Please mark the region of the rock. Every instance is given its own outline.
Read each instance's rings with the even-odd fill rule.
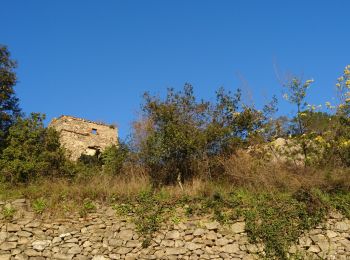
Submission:
[[[164,250],[158,250],[154,252],[154,256],[158,259],[164,259],[162,258],[166,255],[165,254]]]
[[[203,229],[199,228],[200,229],[196,229],[193,233],[194,236],[200,236],[206,233],[207,232]]]
[[[24,254],[30,257],[41,256],[41,252],[35,251],[37,250],[30,249],[26,249],[25,251],[24,249]]]
[[[237,234],[239,233],[243,233],[245,230],[245,222],[237,222],[233,224],[232,224],[231,228],[232,232]]]
[[[294,245],[292,245],[289,249],[289,251],[288,252],[292,254],[295,254],[297,251],[297,247]]]
[[[217,230],[219,228],[220,224],[218,222],[214,221],[215,222],[206,223],[205,226],[208,230]]]
[[[246,247],[248,252],[251,253],[255,253],[259,252],[259,247],[258,249],[257,245],[253,244],[247,244]]]
[[[28,256],[23,254],[17,254],[14,258],[14,259],[19,260],[27,260],[28,258]]]
[[[338,233],[335,232],[331,230],[327,230],[326,233],[327,237],[329,238],[333,238],[338,236]]]
[[[321,250],[321,251],[326,252],[328,251],[330,246],[328,241],[321,241],[317,243],[317,244]]]
[[[345,248],[347,252],[350,252],[350,241],[347,239],[343,239],[339,240],[339,243]]]
[[[180,238],[180,234],[179,231],[175,230],[173,231],[171,231],[166,234],[166,239],[170,239],[175,240]]]
[[[343,222],[337,222],[335,225],[335,229],[338,231],[347,231],[349,229],[349,225],[347,223]]]
[[[4,242],[8,236],[8,233],[3,231],[1,232],[0,233],[0,243]]]
[[[87,256],[81,255],[76,255],[74,259],[75,260],[88,260],[89,258]]]
[[[126,247],[135,248],[137,248],[141,246],[141,243],[139,241],[133,240],[131,240],[126,243]]]
[[[217,234],[215,232],[211,231],[210,232],[206,234],[206,238],[210,240],[216,240],[217,238]]]
[[[70,237],[71,235],[71,233],[63,233],[58,236],[61,238]]]
[[[36,228],[40,227],[41,223],[41,221],[37,220],[33,220],[35,221],[32,221],[27,224],[26,223],[26,227],[31,228]]]
[[[81,250],[79,246],[74,246],[76,247],[71,247],[68,251],[67,253],[70,254],[74,254],[72,255],[79,254],[80,254],[82,250]]]
[[[78,241],[78,239],[76,238],[73,238],[65,240],[66,243],[77,243]]]
[[[29,243],[29,239],[25,237],[20,237],[17,242],[19,245],[23,245]]]
[[[316,245],[311,245],[307,251],[310,252],[315,253],[319,253],[321,251],[319,247]]]
[[[92,245],[93,244],[89,241],[85,241],[82,246],[85,248],[87,247],[91,247]]]
[[[53,237],[52,244],[60,243],[62,240],[60,237],[55,237],[54,239]]]
[[[52,243],[51,242],[50,240],[37,240],[39,241],[34,241],[32,244],[33,249],[37,250],[38,251],[42,251],[48,246]]]
[[[226,253],[232,254],[233,253],[237,253],[239,251],[239,247],[237,243],[235,244],[229,244],[222,247],[222,251]]]
[[[57,253],[53,255],[53,258],[57,260],[71,260],[73,257],[73,255],[64,254],[60,253]]]
[[[329,218],[338,219],[342,219],[343,217],[344,216],[340,213],[336,211],[331,211],[333,212],[330,212],[329,216],[331,217]]]
[[[116,211],[114,209],[110,208],[109,208],[105,211],[105,215],[108,217],[112,217],[116,215]]]
[[[32,233],[27,231],[18,231],[16,234],[17,236],[22,237],[31,237],[32,235]]]
[[[168,247],[174,247],[175,241],[173,240],[162,240],[161,242],[161,246]]]
[[[166,251],[166,255],[181,255],[186,253],[187,252],[185,248],[167,248]]]
[[[10,223],[7,225],[7,232],[16,232],[21,230],[19,225]]]
[[[4,242],[0,245],[0,249],[4,251],[8,251],[12,249],[15,249],[17,245],[17,243],[15,242]]]
[[[224,236],[223,238],[221,238],[217,240],[216,241],[216,245],[221,246],[227,245],[229,243],[228,238],[227,240]]]
[[[123,240],[131,240],[133,236],[133,232],[134,231],[130,230],[126,229],[128,230],[123,230],[119,232],[119,238]]]
[[[192,251],[198,249],[200,249],[202,246],[199,244],[198,244],[191,242],[187,242],[186,244],[185,242],[185,247],[190,250]]]
[[[123,244],[123,240],[117,239],[109,239],[108,241],[108,245],[112,246],[113,247],[118,247],[122,245]]]
[[[0,260],[10,260],[11,256],[11,254],[1,254],[0,256]]]
[[[132,251],[132,248],[124,247],[120,247],[117,251],[118,254],[126,254]]]

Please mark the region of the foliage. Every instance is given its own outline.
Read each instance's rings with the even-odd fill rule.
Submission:
[[[217,99],[215,104],[201,100],[197,102],[191,85],[186,84],[183,91],[177,92],[169,88],[165,100],[145,94],[143,108],[144,116],[149,123],[146,135],[140,142],[140,158],[150,169],[150,175],[157,185],[177,182],[182,183],[186,180],[190,180],[195,176],[210,177],[210,158],[222,154],[231,154],[250,140],[259,137],[264,139],[262,128],[269,125],[268,115],[275,112],[276,98],[261,111],[253,107],[249,107],[241,103],[241,94],[240,89],[233,95],[222,88],[217,91]]]
[[[5,205],[2,210],[2,214],[6,220],[12,220],[15,213],[16,213],[16,209],[11,206],[9,206]]]
[[[26,182],[40,176],[57,176],[63,173],[62,172],[65,164],[65,159],[63,150],[60,147],[58,135],[53,129],[44,127],[43,122],[45,116],[40,114],[32,113],[30,117],[26,118],[19,118],[17,122],[12,126],[10,127],[7,139],[8,146],[4,149],[0,159],[0,176],[1,180],[13,183],[20,182]]]
[[[104,171],[108,173],[113,175],[120,174],[121,171],[124,163],[127,159],[129,157],[129,153],[130,153],[128,145],[123,142],[119,139],[118,146],[114,145],[107,148],[106,149],[101,155],[101,160],[104,166]]]
[[[85,199],[82,206],[81,207],[79,211],[79,215],[82,217],[86,217],[88,213],[94,212],[96,209],[96,207],[94,203],[89,199]]]
[[[47,205],[47,203],[45,199],[43,198],[39,198],[35,200],[34,201],[32,205],[34,210],[37,214],[42,214],[45,209],[46,209]]]
[[[16,74],[14,70],[16,67],[16,62],[11,59],[9,51],[5,45],[0,45],[0,151],[4,148],[4,144],[6,136],[11,125],[13,125],[17,117],[21,115],[18,102],[19,103],[18,99],[15,94],[14,87],[17,83],[17,79]]]

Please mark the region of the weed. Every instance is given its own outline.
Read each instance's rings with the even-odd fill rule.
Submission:
[[[134,209],[133,211],[133,206],[131,204],[127,204],[124,203],[120,204],[115,204],[113,207],[114,210],[116,210],[117,214],[121,216],[125,216],[133,213]]]
[[[164,205],[161,199],[162,195],[158,194],[158,197],[154,195],[153,191],[149,190],[145,190],[140,192],[136,199],[135,204],[131,205],[120,205],[116,207],[117,211],[124,213],[129,213],[133,212],[133,219],[136,225],[138,231],[144,238],[142,245],[144,247],[149,247],[153,233],[158,230],[162,219],[162,215],[164,211]]]
[[[42,214],[46,208],[47,207],[47,203],[45,199],[41,198],[39,198],[35,200],[34,201],[32,205],[32,206],[34,210],[37,214]]]
[[[14,215],[16,211],[12,206],[4,206],[2,210],[2,213],[5,219],[8,220],[12,220]]]
[[[82,217],[86,217],[88,213],[94,212],[96,210],[96,206],[95,205],[91,200],[87,199],[86,198],[82,206],[79,211],[79,215]]]

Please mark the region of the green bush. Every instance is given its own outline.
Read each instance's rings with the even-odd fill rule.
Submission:
[[[144,116],[149,124],[148,128],[139,148],[141,161],[149,167],[152,180],[158,185],[185,181],[191,179],[195,176],[210,177],[210,157],[220,155],[233,153],[241,144],[247,144],[249,139],[258,135],[262,136],[260,129],[267,125],[267,114],[273,112],[275,103],[271,103],[262,111],[243,105],[240,100],[242,93],[238,90],[233,96],[230,92],[226,93],[222,88],[216,93],[217,99],[215,104],[201,100],[197,102],[191,85],[186,84],[183,91],[177,92],[169,88],[165,100],[145,94],[143,108]]]
[[[124,163],[128,158],[130,154],[130,150],[128,146],[123,141],[122,143],[119,139],[118,146],[114,145],[107,148],[106,149],[101,155],[101,160],[104,166],[104,172],[108,173],[109,174],[116,175],[120,173],[122,169]]]
[[[51,128],[45,128],[43,122],[46,116],[36,113],[32,113],[30,117],[26,118],[19,118],[17,122],[9,129],[9,133],[7,139],[8,146],[4,149],[0,159],[0,179],[3,181],[8,181],[12,183],[25,182],[39,177],[50,176],[57,176],[62,175],[66,160],[64,155],[64,151],[60,148],[59,137],[56,131]]]

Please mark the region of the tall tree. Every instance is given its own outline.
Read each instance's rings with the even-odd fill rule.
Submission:
[[[15,71],[14,71],[17,65],[15,61],[10,57],[10,53],[7,47],[3,45],[0,45],[0,150],[3,148],[6,136],[10,127],[15,121],[17,117],[21,115],[21,111],[19,107],[19,101],[17,97],[14,88],[15,84],[16,86],[17,79]]]

